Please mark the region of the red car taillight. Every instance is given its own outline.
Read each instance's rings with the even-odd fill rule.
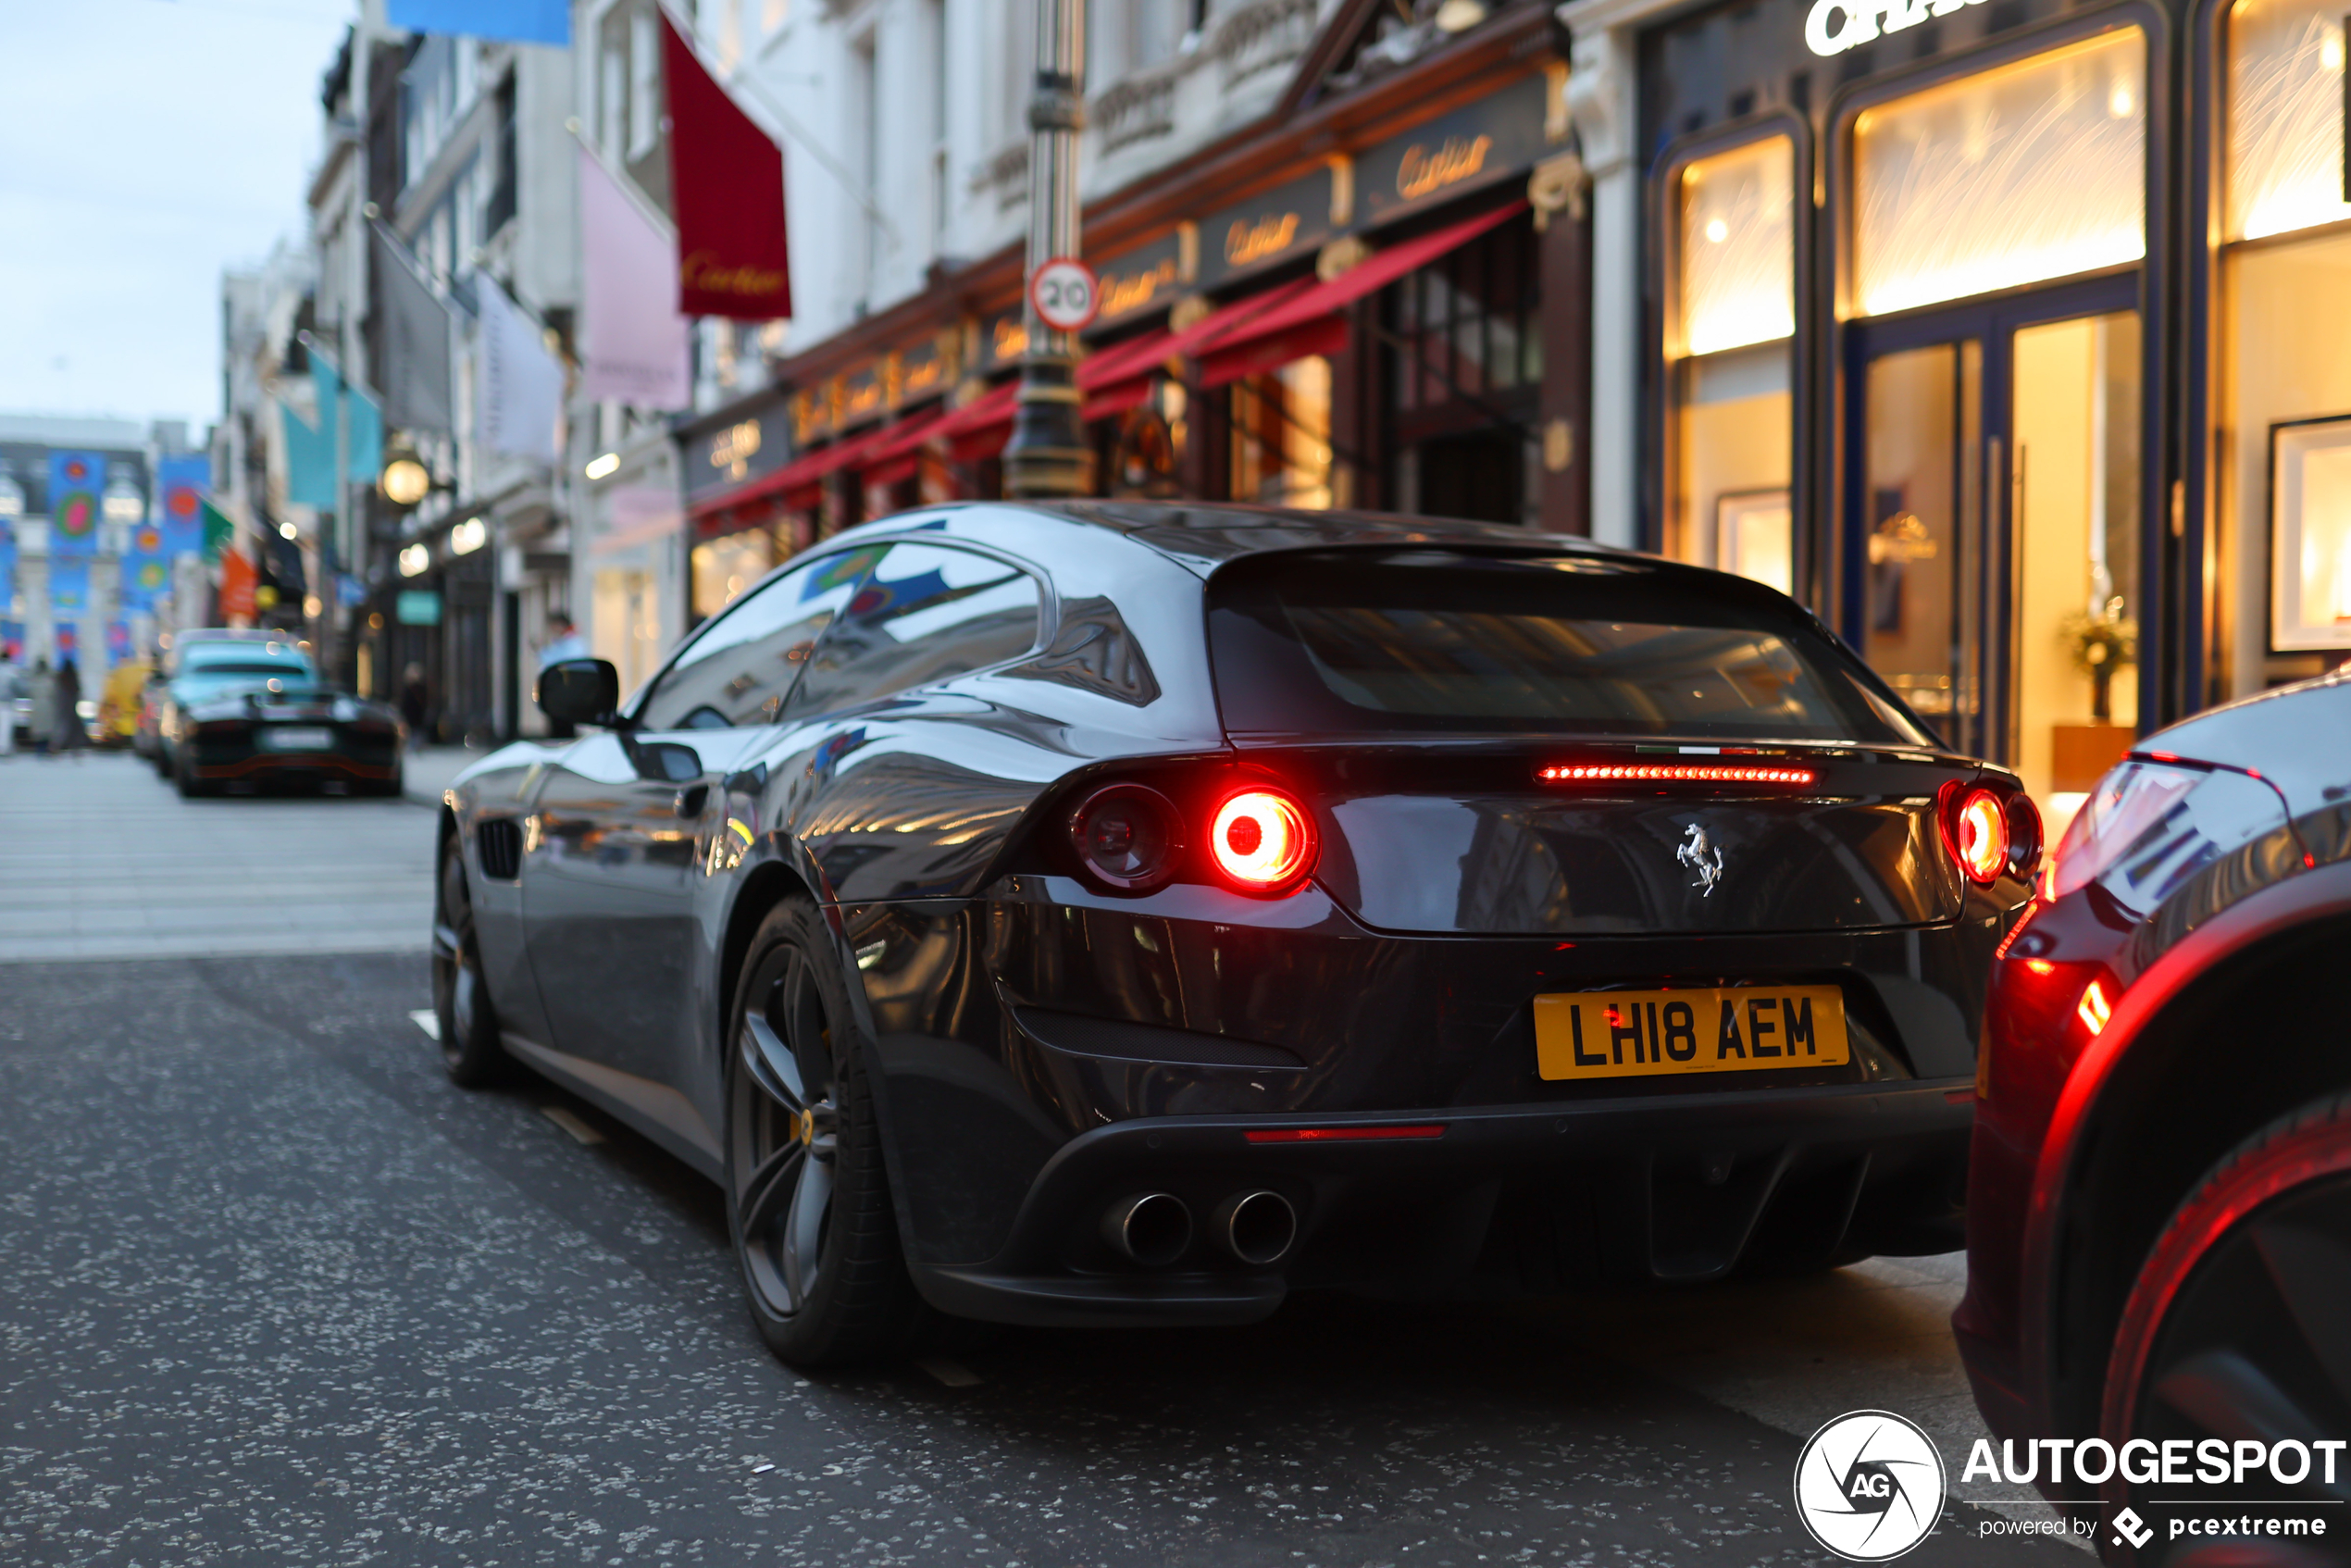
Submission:
[[[2005,874],[2030,880],[2042,853],[2042,828],[2038,810],[2020,789],[1989,785],[1962,786],[1956,783],[1945,785],[1937,804],[1944,844],[1961,873],[1973,884],[1987,887]]]
[[[1312,874],[1319,848],[1312,817],[1295,798],[1277,789],[1258,786],[1227,796],[1213,816],[1209,840],[1213,859],[1222,875],[1238,890],[1254,894],[1277,894],[1290,890]]]

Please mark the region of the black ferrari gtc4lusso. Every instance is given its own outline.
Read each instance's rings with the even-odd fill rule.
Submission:
[[[445,795],[434,974],[443,1052],[460,1083],[516,1058],[594,1101],[721,1183],[755,1322],[780,1355],[804,1364],[894,1352],[937,1314],[1045,1325],[1237,1323],[1271,1313],[1291,1289],[1538,1291],[1602,1279],[1684,1280],[1956,1249],[1984,981],[1993,948],[2030,894],[2039,823],[2013,776],[1952,754],[1805,609],[1750,580],[1499,526],[1225,507],[1079,503],[933,507],[856,528],[786,564],[699,630],[623,705],[610,665],[578,660],[541,674],[541,706],[594,730],[571,742],[516,744],[477,764]]]

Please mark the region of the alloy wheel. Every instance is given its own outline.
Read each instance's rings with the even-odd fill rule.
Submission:
[[[783,971],[747,1006],[739,1037],[731,1124],[732,1223],[748,1279],[768,1313],[790,1318],[805,1308],[831,1262],[830,1225],[840,1131],[829,1020],[806,958],[792,952]]]

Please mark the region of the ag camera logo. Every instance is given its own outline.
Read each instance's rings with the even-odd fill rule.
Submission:
[[[1885,1411],[1852,1412],[1826,1423],[1807,1441],[1797,1464],[1795,1501],[1799,1519],[1820,1546],[1847,1561],[1874,1562],[1899,1557],[1922,1541],[1939,1519],[1947,1495],[1947,1476],[1939,1452],[1925,1433],[1912,1422]]]

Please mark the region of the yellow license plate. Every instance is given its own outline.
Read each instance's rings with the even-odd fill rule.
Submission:
[[[1850,1060],[1840,990],[1832,985],[1563,993],[1537,996],[1534,1004],[1539,1074],[1546,1081],[1844,1064]]]

